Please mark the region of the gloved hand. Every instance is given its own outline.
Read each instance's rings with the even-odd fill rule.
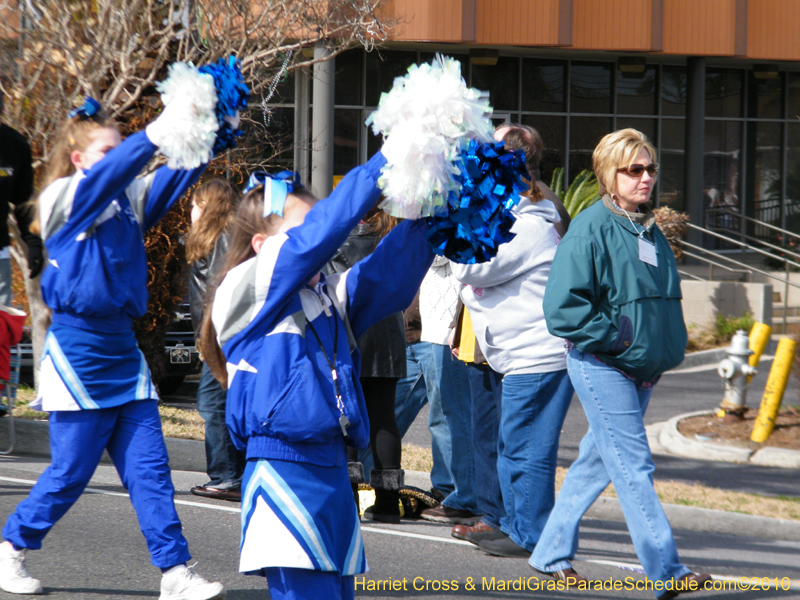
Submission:
[[[169,137],[173,137],[177,134],[183,134],[195,124],[198,112],[196,107],[189,98],[180,97],[164,107],[158,117],[146,126],[146,133],[151,142],[161,149]]]
[[[42,271],[45,265],[45,263],[42,238],[33,234],[27,235],[25,240],[28,250],[28,259],[29,277],[32,279],[36,278]]]

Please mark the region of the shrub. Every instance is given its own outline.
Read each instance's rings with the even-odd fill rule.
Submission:
[[[682,239],[688,228],[689,216],[685,213],[680,213],[666,206],[654,210],[657,225],[667,239],[674,254],[677,260],[681,259],[683,255],[680,245]]]

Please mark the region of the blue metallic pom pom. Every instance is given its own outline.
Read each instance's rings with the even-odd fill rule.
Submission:
[[[452,194],[448,200],[448,215],[426,218],[428,229],[426,236],[434,252],[461,264],[473,264],[486,262],[495,256],[499,245],[513,239],[514,235],[510,230],[516,219],[510,209],[520,201],[520,193],[529,187],[523,178],[528,178],[523,153],[505,150],[503,142],[481,143],[473,140],[462,149],[457,164],[462,174],[458,178],[461,185],[460,195]]]
[[[227,116],[235,116],[237,112],[247,107],[247,99],[249,95],[249,90],[244,81],[241,71],[240,61],[234,56],[230,56],[228,59],[220,58],[217,62],[198,68],[201,73],[209,74],[213,77],[218,98],[215,112],[219,123],[219,128],[213,150],[214,154],[218,155],[225,150],[236,146],[236,138],[244,134],[240,128],[233,129],[223,118]]]

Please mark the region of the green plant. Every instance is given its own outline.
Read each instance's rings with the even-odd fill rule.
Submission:
[[[718,338],[720,342],[729,342],[732,338],[736,331],[742,329],[749,333],[753,326],[754,320],[751,313],[747,312],[743,317],[727,317],[719,313],[715,320],[715,326]]]
[[[561,199],[571,218],[575,218],[578,214],[593,204],[600,199],[599,190],[599,185],[593,172],[588,170],[584,170],[579,173],[572,182],[568,189],[564,190],[563,183],[563,176],[564,170],[561,166],[554,170],[551,184],[551,188],[556,195]]]
[[[714,321],[704,326],[690,324],[687,328],[688,338],[686,351],[692,352],[716,348],[728,345],[737,330],[742,329],[749,333],[755,321],[750,313],[746,313],[743,317],[729,317],[719,314]]]

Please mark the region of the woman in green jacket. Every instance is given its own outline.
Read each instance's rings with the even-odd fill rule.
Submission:
[[[582,581],[569,563],[577,550],[579,520],[609,483],[613,482],[638,556],[659,600],[674,598],[680,593],[702,589],[709,575],[693,573],[680,562],[670,526],[652,485],[654,466],[642,420],[654,387],[663,372],[682,362],[687,338],[681,306],[680,280],[669,244],[655,223],[654,213],[647,207],[658,171],[655,149],[644,135],[631,128],[605,135],[593,153],[593,166],[603,198],[575,219],[556,253],[542,304],[549,332],[568,341],[567,367],[590,426],[580,446],[579,456],[568,472],[555,506],[530,559],[532,568],[561,580]]]

